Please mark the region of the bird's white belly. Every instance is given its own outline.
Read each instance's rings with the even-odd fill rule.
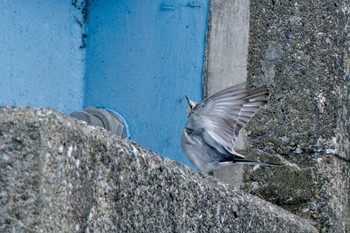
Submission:
[[[208,173],[213,171],[217,169],[218,163],[217,161],[212,161],[210,157],[207,156],[207,153],[203,153],[205,152],[205,148],[203,147],[203,143],[200,138],[196,137],[192,137],[188,141],[189,136],[186,132],[185,129],[182,134],[181,141],[181,146],[183,150],[189,159],[200,171]]]

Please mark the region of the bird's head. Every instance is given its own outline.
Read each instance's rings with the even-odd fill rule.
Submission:
[[[188,113],[188,117],[191,115],[192,111],[196,105],[196,103],[188,98],[189,97],[185,96],[189,106],[187,112]]]

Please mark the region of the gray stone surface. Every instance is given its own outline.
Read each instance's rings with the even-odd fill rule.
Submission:
[[[231,0],[227,1],[217,0],[210,0],[210,6],[207,38],[206,59],[206,70],[204,73],[205,95],[209,96],[227,87],[237,84],[245,82],[247,74],[247,61],[248,47],[249,25],[249,1]]]
[[[210,3],[209,20],[207,36],[206,56],[205,65],[205,70],[203,79],[205,96],[208,97],[230,86],[246,82],[247,76],[247,63],[248,47],[249,25],[249,1],[231,0],[227,1],[219,0],[212,0]],[[236,164],[232,166],[215,172],[215,176],[223,182],[239,187],[242,185],[242,181],[243,165]],[[245,147],[242,135],[241,133],[237,141],[235,149],[241,149]]]
[[[0,114],[0,232],[318,232],[308,222],[280,208],[254,196],[221,184],[213,178],[204,176],[178,163],[159,156],[129,141],[110,136],[102,129],[92,127],[50,110],[2,107]]]
[[[282,170],[266,168],[254,170],[247,168],[244,178],[246,190],[275,203],[296,214],[314,221],[321,232],[350,232],[350,175],[349,119],[350,61],[349,57],[350,31],[350,5],[348,1],[260,1],[252,0],[250,6],[250,36],[248,70],[248,81],[252,87],[268,83],[272,91],[267,107],[262,109],[247,128],[248,140],[248,149],[251,155],[260,158],[278,157],[291,165]]]

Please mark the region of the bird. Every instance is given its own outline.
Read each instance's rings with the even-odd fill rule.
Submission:
[[[195,103],[186,96],[188,106],[188,116],[187,123],[181,134],[181,145],[182,149],[188,158],[200,171],[208,174],[212,174],[217,170],[230,166],[234,163],[253,163],[256,161],[248,160],[242,155],[234,150],[235,143],[240,132],[257,112],[262,105],[266,104],[269,93],[267,86],[262,86],[251,91],[247,89],[245,83],[236,85],[232,86],[218,92],[206,99],[200,103]]]

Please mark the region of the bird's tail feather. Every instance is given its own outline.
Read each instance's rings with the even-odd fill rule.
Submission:
[[[279,164],[275,163],[265,162],[250,160],[245,159],[241,158],[237,158],[237,157],[230,160],[232,163],[235,163],[247,165],[254,165],[252,166],[256,165],[269,166],[282,166],[285,164]]]

